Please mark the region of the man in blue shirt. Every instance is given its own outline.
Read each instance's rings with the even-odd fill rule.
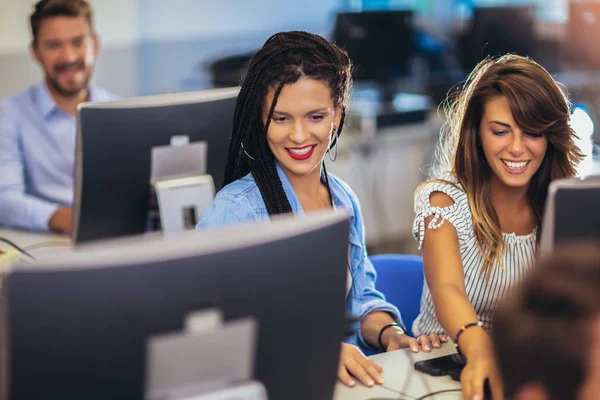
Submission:
[[[0,225],[16,227],[33,230],[49,230],[57,232],[71,233],[76,124],[77,108],[80,103],[87,101],[109,101],[115,97],[103,89],[89,85],[99,47],[99,40],[92,28],[92,10],[86,0],[41,0],[36,5],[30,20],[33,37],[31,48],[32,55],[41,66],[45,75],[44,81],[8,98],[0,104]]]

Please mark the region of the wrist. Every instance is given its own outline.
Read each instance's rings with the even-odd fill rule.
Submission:
[[[380,351],[384,352],[388,348],[390,344],[397,340],[401,337],[406,335],[405,331],[401,327],[397,325],[386,327],[381,328],[385,330],[380,334]]]
[[[57,231],[61,229],[61,208],[57,208],[54,212],[50,217],[48,222],[48,226],[49,230],[53,231]]]
[[[63,233],[70,233],[71,229],[72,217],[72,213],[70,208],[62,207],[58,207],[55,211],[50,217],[48,222],[48,226],[49,230],[56,232]]]
[[[467,360],[484,356],[486,357],[491,355],[493,348],[491,339],[484,329],[474,328],[466,331],[462,334],[457,344],[460,350],[460,351]]]

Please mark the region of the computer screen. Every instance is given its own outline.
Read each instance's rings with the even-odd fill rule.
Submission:
[[[395,78],[407,76],[410,72],[411,61],[416,52],[416,46],[412,20],[413,12],[409,10],[402,10],[398,11],[379,11],[345,12],[337,14],[333,37],[334,42],[347,51],[355,66],[355,80],[363,80],[376,81],[383,85],[390,85]]]
[[[489,55],[494,56],[510,53],[515,53],[522,56],[533,56],[536,49],[536,37],[534,29],[535,19],[535,5],[530,5],[517,6],[481,7],[475,8],[469,29],[460,47],[460,57],[463,68],[470,70],[480,61]]]
[[[554,247],[561,244],[584,239],[600,241],[600,197],[600,176],[591,176],[583,180],[567,179],[554,181],[550,186],[542,227],[542,234],[540,242],[540,254],[545,257],[551,254]]]
[[[80,107],[76,151],[75,184],[73,211],[74,241],[79,244],[87,241],[141,233],[145,231],[150,205],[150,183],[151,155],[153,147],[169,145],[174,136],[187,136],[190,142],[205,141],[207,145],[207,173],[212,176],[217,191],[221,188],[232,128],[233,115],[239,87],[196,92],[160,95],[126,99],[102,104],[87,103]]]
[[[252,316],[258,321],[258,344],[254,366],[254,377],[266,386],[270,399],[307,400],[331,400],[335,386],[340,345],[346,332],[345,306],[349,225],[347,212],[338,210],[225,229],[200,232],[190,231],[162,238],[159,234],[93,243],[69,254],[15,267],[4,276],[1,325],[6,336],[1,349],[7,368],[3,368],[0,391],[7,390],[2,398],[16,400],[39,398],[70,400],[143,399],[145,383],[146,341],[152,335],[182,331],[186,315],[207,308],[220,308],[226,321]]]

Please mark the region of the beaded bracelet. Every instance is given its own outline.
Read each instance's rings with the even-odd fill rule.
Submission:
[[[460,350],[458,342],[460,337],[464,331],[468,329],[469,328],[477,326],[478,327],[483,327],[484,323],[482,321],[479,321],[475,322],[471,322],[466,324],[460,328],[456,335],[454,339],[454,344],[457,351],[459,355],[463,356],[463,355]]]

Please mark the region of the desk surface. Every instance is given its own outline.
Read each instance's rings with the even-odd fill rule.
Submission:
[[[68,236],[41,232],[30,232],[19,230],[0,228],[0,238],[7,239],[31,254],[35,257],[39,255],[44,255],[54,253],[58,251],[71,250],[71,241]],[[13,247],[4,242],[0,241],[0,249],[10,249]]]
[[[381,386],[368,388],[359,384],[353,388],[349,388],[338,382],[334,395],[334,400],[383,400],[400,399],[413,400],[432,392],[451,389],[460,389],[460,383],[453,380],[448,376],[434,377],[415,371],[413,367],[414,362],[456,353],[454,347],[451,343],[446,343],[440,349],[427,353],[422,352],[417,354],[410,353],[408,349],[375,355],[370,357],[384,368],[383,376],[385,383]],[[438,395],[426,398],[436,400],[462,399],[462,393],[457,391]]]

